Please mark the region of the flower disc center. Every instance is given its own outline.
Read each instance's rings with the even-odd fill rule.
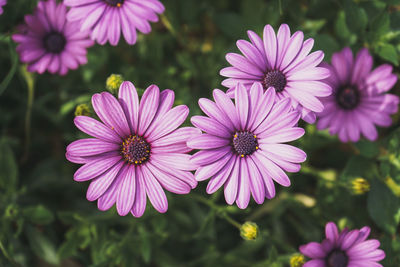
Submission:
[[[63,51],[66,44],[66,40],[63,34],[56,32],[51,32],[44,36],[43,43],[45,48],[48,52],[58,54],[62,52]]]
[[[114,6],[115,6],[119,7],[123,4],[124,0],[102,0],[109,5]]]
[[[326,260],[326,263],[327,267],[347,267],[348,259],[347,254],[346,256],[345,252],[338,250],[333,250],[328,256]]]
[[[265,90],[269,88],[270,87],[274,87],[277,93],[283,91],[286,85],[287,81],[285,75],[281,72],[277,70],[272,70],[274,71],[268,71],[264,76],[262,83]]]
[[[237,154],[241,156],[242,157],[253,154],[258,148],[258,144],[257,140],[256,135],[253,134],[248,132],[236,132],[233,137],[233,147]]]
[[[121,146],[121,152],[124,159],[126,161],[129,163],[139,165],[149,160],[150,156],[150,144],[146,142],[146,140],[142,137],[134,135],[130,135],[129,137],[125,139]]]
[[[358,106],[358,105],[360,101],[360,94],[357,88],[352,86],[350,86],[340,87],[336,95],[336,101],[339,106],[346,110],[351,110]]]

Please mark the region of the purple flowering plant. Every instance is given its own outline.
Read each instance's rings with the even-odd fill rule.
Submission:
[[[356,0],[321,1],[275,0],[228,1],[223,0],[0,0],[0,266],[185,266],[358,267],[400,267],[400,136],[399,117],[400,3],[395,0],[360,1]]]

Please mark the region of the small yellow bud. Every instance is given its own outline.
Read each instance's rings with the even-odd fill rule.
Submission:
[[[123,75],[116,74],[112,74],[107,78],[106,83],[106,89],[109,91],[113,94],[117,94],[120,86],[124,80],[122,76]]]
[[[90,116],[91,114],[91,112],[90,107],[86,104],[80,104],[76,107],[75,112],[75,116]]]
[[[243,224],[240,229],[240,234],[243,239],[248,240],[254,240],[258,237],[259,231],[258,227],[256,223],[250,222],[248,221]]]
[[[365,193],[369,191],[370,189],[370,184],[366,179],[362,178],[355,178],[355,179],[351,181],[351,187],[354,194],[360,195]]]
[[[305,261],[305,257],[303,255],[299,254],[296,254],[292,256],[290,260],[290,266],[293,267],[302,267],[304,265]]]

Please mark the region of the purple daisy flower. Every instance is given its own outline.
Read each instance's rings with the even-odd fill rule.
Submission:
[[[305,263],[303,267],[383,267],[378,262],[385,258],[384,250],[378,249],[380,242],[374,239],[367,240],[371,229],[366,226],[358,230],[351,230],[345,229],[339,234],[337,226],[332,222],[328,222],[325,228],[326,238],[321,243],[313,242],[300,246],[300,252],[311,259],[311,260]]]
[[[6,6],[7,1],[8,0],[0,0],[0,16],[3,12],[3,8],[2,8],[5,4]]]
[[[89,39],[89,33],[86,31],[79,31],[79,23],[73,23],[67,22],[66,18],[67,8],[63,3],[57,4],[55,0],[49,0],[47,1],[40,1],[33,15],[25,15],[25,24],[19,27],[19,33],[12,35],[13,40],[18,43],[17,50],[20,56],[21,61],[28,64],[28,71],[33,72],[43,73],[47,70],[51,73],[57,73],[61,75],[65,75],[69,69],[77,69],[79,65],[87,63],[87,48],[93,45],[93,41]]]
[[[372,71],[373,61],[372,57],[366,48],[359,51],[355,59],[350,48],[345,48],[332,56],[332,65],[324,63],[322,64],[331,71],[331,75],[326,81],[333,89],[332,95],[321,99],[325,106],[324,112],[318,114],[318,120],[317,125],[318,129],[324,129],[329,128],[330,135],[338,134],[340,140],[343,142],[351,141],[356,143],[360,138],[360,133],[369,140],[375,140],[378,136],[375,125],[386,127],[390,126],[392,122],[390,115],[396,113],[398,109],[399,97],[395,95],[386,93],[394,86],[397,81],[397,76],[392,73],[392,66],[387,64],[381,65]]]
[[[231,205],[236,201],[237,206],[242,209],[246,208],[252,195],[256,203],[262,204],[266,198],[272,198],[276,195],[273,180],[284,186],[290,186],[290,180],[285,172],[298,172],[300,168],[300,163],[306,160],[306,154],[300,149],[283,143],[299,139],[304,133],[304,129],[295,126],[300,118],[300,114],[291,108],[290,98],[275,101],[276,94],[274,89],[270,88],[264,92],[262,83],[254,83],[249,92],[241,83],[235,87],[235,105],[228,95],[216,88],[213,92],[215,102],[203,98],[199,100],[200,107],[207,116],[195,116],[191,118],[192,124],[206,133],[192,138],[188,141],[188,147],[201,150],[192,156],[191,161],[200,167],[196,170],[195,177],[198,182],[211,178],[207,187],[207,194],[215,193],[223,184],[226,202]]]
[[[131,45],[135,44],[137,39],[136,29],[145,34],[151,33],[151,27],[149,22],[158,22],[158,14],[163,13],[165,9],[162,3],[157,0],[64,0],[65,5],[71,7],[66,18],[71,21],[80,21],[82,31],[91,30],[91,38],[103,46],[107,41],[114,46],[118,44],[122,30],[122,32],[127,43]]]
[[[189,112],[188,106],[182,105],[172,108],[174,101],[174,92],[170,90],[165,90],[160,93],[159,89],[156,85],[152,85],[146,89],[139,104],[138,94],[132,82],[123,82],[120,87],[118,99],[107,92],[93,95],[92,102],[95,111],[102,122],[86,116],[77,116],[74,122],[79,129],[94,138],[83,139],[75,141],[67,147],[66,157],[69,161],[83,165],[74,173],[74,180],[80,182],[91,180],[87,193],[87,200],[92,201],[98,200],[97,204],[100,210],[109,210],[115,203],[119,215],[124,216],[130,212],[136,217],[142,216],[146,207],[146,195],[156,210],[162,213],[167,212],[168,204],[164,189],[177,194],[186,194],[198,184],[193,175],[190,171],[196,168],[190,161],[190,155],[185,154],[192,150],[186,146],[187,139],[193,135],[200,134],[199,130],[193,127],[185,127],[177,129],[185,120]]]
[[[261,82],[265,90],[271,87],[275,89],[276,93],[276,102],[288,96],[291,100],[292,107],[300,112],[302,119],[309,123],[314,123],[316,118],[315,112],[321,112],[324,107],[318,98],[330,95],[332,90],[330,86],[320,80],[328,77],[330,72],[326,69],[318,66],[323,59],[324,55],[323,51],[317,51],[309,54],[314,44],[314,40],[310,38],[303,42],[304,36],[301,31],[297,31],[291,36],[289,28],[287,24],[282,24],[276,34],[270,25],[265,26],[263,34],[263,41],[254,31],[247,31],[251,42],[243,40],[237,41],[237,46],[244,56],[234,53],[228,53],[225,58],[233,66],[225,68],[220,71],[221,75],[230,78],[223,80],[222,85],[230,88],[227,92],[229,96],[233,97],[236,84],[240,82],[249,90],[254,82]]]

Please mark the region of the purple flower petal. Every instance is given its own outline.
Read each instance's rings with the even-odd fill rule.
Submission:
[[[208,179],[214,175],[224,167],[230,159],[231,159],[232,155],[231,153],[226,153],[223,157],[212,163],[206,166],[200,167],[196,170],[195,175],[196,180],[198,181],[202,181]]]
[[[237,178],[239,179],[238,186],[238,195],[236,201],[237,206],[241,209],[245,209],[248,205],[250,200],[250,183],[248,173],[248,167],[247,163],[245,159],[241,159],[240,162],[240,176]]]
[[[191,118],[191,122],[194,126],[207,133],[208,134],[224,138],[227,138],[233,135],[228,131],[227,128],[215,120],[204,116],[194,116],[192,117]]]
[[[160,95],[159,88],[155,85],[150,85],[145,91],[140,102],[138,133],[141,137],[144,134],[151,123],[157,111],[159,103],[159,99]]]
[[[135,199],[131,212],[134,217],[141,217],[143,214],[146,208],[146,190],[142,170],[139,166],[138,168],[135,169],[136,185],[136,190]]]
[[[235,202],[238,192],[238,182],[240,174],[240,158],[236,156],[236,161],[233,168],[231,173],[224,187],[224,194],[226,202],[230,205],[231,205]]]
[[[205,114],[211,118],[215,119],[217,121],[222,125],[223,125],[229,130],[234,130],[234,126],[227,115],[218,108],[216,104],[208,99],[202,98],[198,101],[200,107]]]
[[[99,139],[109,142],[114,143],[120,143],[121,141],[120,137],[114,131],[107,127],[103,124],[92,118],[85,116],[77,116],[74,120],[76,127],[87,134]]]
[[[154,176],[162,186],[162,187],[171,192],[178,194],[187,194],[189,193],[191,189],[190,185],[180,179],[179,179],[174,176],[166,174],[165,172],[160,169],[159,169],[150,163],[142,166],[144,167],[142,168],[148,168],[148,169]]]
[[[264,201],[266,196],[265,189],[265,183],[264,185],[263,179],[256,165],[255,165],[253,160],[249,158],[246,158],[245,160],[248,167],[248,173],[250,181],[250,190],[252,195],[254,199],[257,204],[262,204]]]
[[[185,105],[181,105],[172,109],[165,114],[159,122],[154,128],[152,132],[150,132],[146,138],[149,142],[151,142],[160,138],[170,133],[180,126],[186,119],[189,112],[189,108]]]
[[[122,169],[120,175],[122,177],[117,189],[118,193],[116,200],[116,207],[119,215],[124,216],[128,214],[132,208],[133,204],[135,200],[136,186],[135,173],[135,169],[134,165],[130,165]]]
[[[211,149],[223,147],[229,144],[230,140],[229,139],[225,139],[207,134],[202,134],[202,135],[194,137],[188,140],[187,145],[192,148],[195,149]]]
[[[326,252],[322,249],[322,247],[319,243],[313,242],[311,242],[306,245],[300,246],[299,250],[300,250],[301,253],[308,257],[313,258],[319,258],[321,259],[326,256]]]
[[[237,162],[237,158],[238,157],[234,156],[230,158],[230,159],[226,164],[216,175],[211,178],[207,186],[206,192],[209,194],[215,193],[227,180],[230,176],[235,163]]]
[[[82,157],[87,156],[91,156],[100,154],[111,151],[115,151],[119,150],[120,146],[118,144],[105,142],[101,140],[93,138],[90,138],[86,139],[82,139],[72,142],[67,148],[67,152],[71,155]]]
[[[132,132],[136,132],[137,130],[139,114],[139,100],[136,88],[135,87],[131,82],[127,81],[126,81],[121,84],[119,91],[119,96],[118,94],[120,104],[126,116],[127,121]]]
[[[91,161],[82,166],[75,172],[74,176],[74,180],[80,182],[89,180],[94,178],[100,175],[110,168],[114,166],[117,162],[121,160],[121,156],[119,155],[114,155],[116,154],[108,156],[100,157],[98,159],[94,160]]]
[[[235,99],[237,116],[240,122],[241,130],[245,130],[247,122],[248,118],[249,106],[249,99],[246,88],[241,84],[238,84],[235,91]]]
[[[156,210],[161,213],[165,213],[167,211],[168,207],[168,202],[165,193],[162,188],[160,184],[151,172],[144,165],[142,168],[142,172],[145,177],[144,182],[146,190],[147,195],[150,201]]]
[[[121,160],[120,162],[116,164],[100,176],[96,178],[91,182],[87,191],[87,195],[86,196],[89,201],[93,201],[98,199],[108,188],[114,180],[120,170],[125,163]]]
[[[213,92],[213,96],[216,103],[218,107],[221,111],[225,113],[225,115],[229,118],[236,129],[240,129],[240,122],[236,112],[235,106],[234,105],[229,97],[219,89],[215,89]]]
[[[200,166],[204,166],[215,162],[220,159],[224,156],[229,153],[231,153],[231,148],[227,146],[223,147],[211,150],[202,150],[198,152],[193,155],[192,156],[190,160],[195,164]]]
[[[153,160],[162,164],[165,164],[171,168],[174,168],[180,170],[190,171],[196,169],[197,166],[190,162],[190,155],[186,154],[176,153],[169,153],[167,154],[156,154],[152,155],[152,160]]]

